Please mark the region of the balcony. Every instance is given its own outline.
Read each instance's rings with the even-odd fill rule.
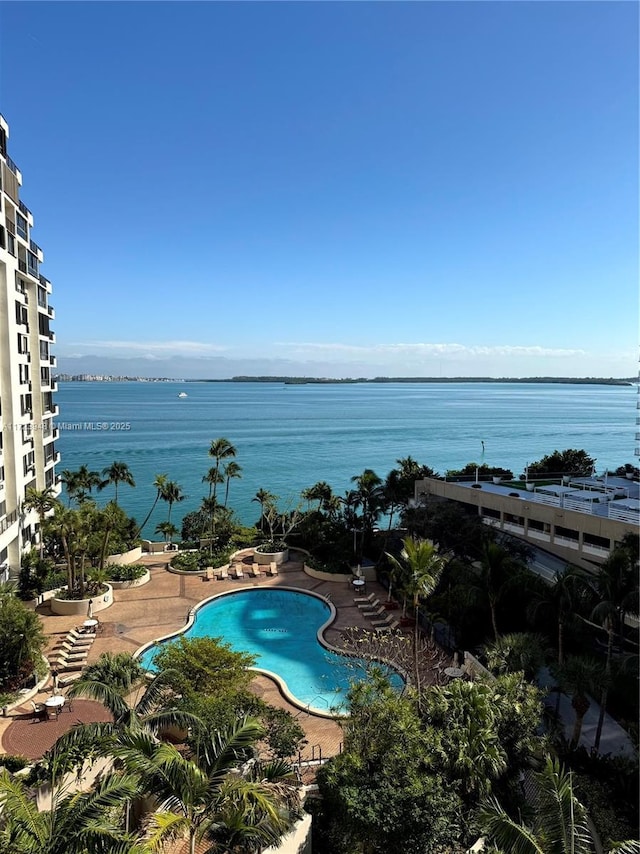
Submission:
[[[32,217],[32,213],[22,201],[18,201],[18,206],[20,210],[26,218]]]
[[[29,243],[30,249],[35,255],[42,254],[43,254],[43,250],[32,240],[30,240]]]
[[[9,169],[16,177],[20,176],[20,171],[14,161],[7,155],[6,158],[6,164]]]
[[[7,216],[6,221],[6,225],[8,233],[14,236],[16,235],[16,227],[15,222],[10,219]]]
[[[18,267],[20,271],[26,274],[27,272],[27,266],[26,261],[24,261],[20,259],[18,259]]]

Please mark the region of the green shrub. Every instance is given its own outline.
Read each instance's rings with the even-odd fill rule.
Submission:
[[[7,755],[0,756],[0,766],[3,766],[9,773],[15,773],[23,769],[30,764],[30,760],[26,757],[21,755]]]
[[[187,552],[176,555],[171,562],[171,567],[181,571],[197,571],[200,569],[198,557],[198,552]]]
[[[309,555],[305,560],[305,563],[311,568],[318,571],[334,574],[345,574],[351,571],[349,564],[345,561],[340,559],[330,560],[332,559],[321,559],[313,555]]]
[[[117,582],[134,581],[144,576],[147,570],[146,566],[139,564],[118,565],[111,564],[106,567],[107,578],[111,581]]]
[[[256,551],[263,554],[283,552],[288,548],[287,544],[282,541],[270,541],[261,543],[260,545],[256,547]]]

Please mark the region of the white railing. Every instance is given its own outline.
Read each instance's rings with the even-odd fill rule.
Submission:
[[[588,501],[582,501],[575,499],[567,498],[564,499],[564,509],[566,509],[591,515],[594,513],[594,508],[592,502]]]
[[[608,507],[608,518],[631,523],[638,525],[640,522],[640,511],[632,509],[617,507],[615,503],[610,503]]]
[[[529,526],[528,532],[528,536],[531,538],[537,539],[542,541],[549,542],[551,538],[549,533],[530,528]]]
[[[561,502],[560,498],[556,496],[550,495],[545,494],[537,492],[532,499],[533,500],[540,503],[552,506],[560,506]]]
[[[575,549],[579,549],[579,540],[571,538],[558,535],[554,535],[554,543],[560,545],[566,546]]]

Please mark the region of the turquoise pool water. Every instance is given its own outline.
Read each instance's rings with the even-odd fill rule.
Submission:
[[[300,706],[314,708],[326,713],[344,711],[347,692],[351,683],[366,676],[366,664],[362,659],[339,655],[321,645],[317,639],[317,629],[329,619],[331,610],[325,601],[302,592],[263,588],[238,591],[215,599],[198,609],[194,624],[183,634],[187,637],[220,637],[234,649],[255,655],[257,668],[279,675]],[[153,670],[153,660],[160,644],[172,642],[172,638],[153,644],[139,658],[148,669]],[[401,690],[405,683],[393,668],[386,668],[391,683]]]

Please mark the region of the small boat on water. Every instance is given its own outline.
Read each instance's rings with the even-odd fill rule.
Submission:
[[[179,398],[187,398],[188,396],[186,392],[180,392],[178,395]]]

